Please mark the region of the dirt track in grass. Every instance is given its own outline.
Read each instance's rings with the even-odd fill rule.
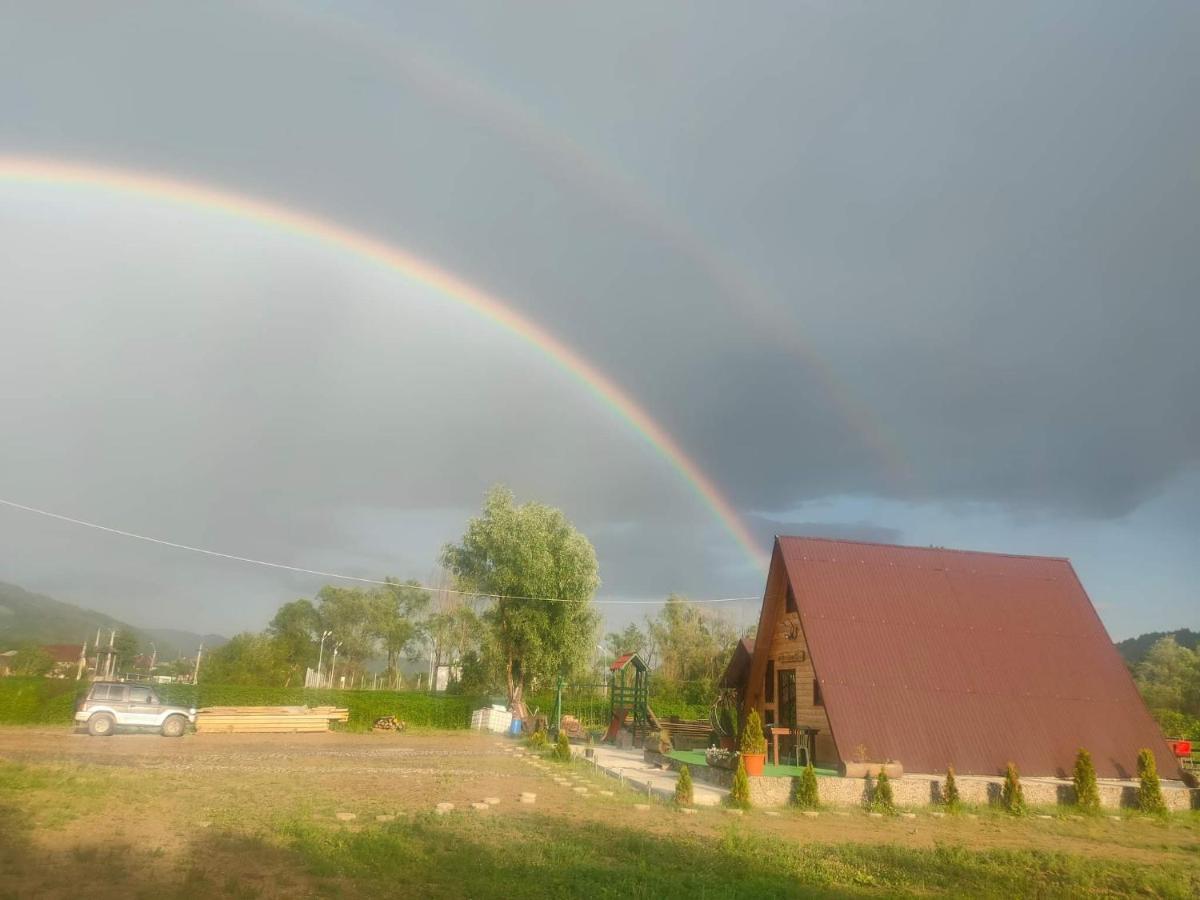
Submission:
[[[77,896],[81,883],[92,896],[197,895],[202,892],[249,896],[355,895],[355,885],[302,864],[289,849],[288,836],[301,829],[334,839],[431,819],[435,803],[453,802],[455,811],[432,826],[482,833],[481,841],[493,841],[505,822],[526,835],[542,827],[626,830],[649,837],[717,845],[731,832],[773,836],[792,843],[860,844],[923,848],[954,844],[970,849],[1033,849],[1112,858],[1148,865],[1200,861],[1200,832],[1193,816],[1162,825],[1140,820],[1013,820],[986,814],[976,818],[873,819],[860,812],[807,818],[789,810],[773,816],[754,810],[739,818],[717,809],[686,815],[659,803],[638,810],[645,800],[584,764],[566,766],[544,759],[532,760],[510,739],[472,733],[272,735],[190,735],[178,740],[143,734],[94,738],[59,729],[0,729],[0,852],[0,896]],[[494,797],[501,802],[480,812],[469,805]],[[533,805],[517,802],[525,791],[538,795]],[[353,813],[353,821],[339,821],[337,813]],[[376,816],[395,816],[395,821],[377,823]],[[93,882],[97,870],[113,874]]]

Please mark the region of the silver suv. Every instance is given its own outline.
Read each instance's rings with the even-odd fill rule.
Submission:
[[[75,714],[75,723],[86,726],[89,734],[96,736],[112,735],[118,727],[153,728],[168,737],[178,737],[184,734],[189,723],[194,724],[197,710],[163,704],[151,687],[145,685],[98,681],[92,684],[87,696],[80,704]]]

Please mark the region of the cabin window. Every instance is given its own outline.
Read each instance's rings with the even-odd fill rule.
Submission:
[[[768,660],[765,677],[764,692],[764,699],[765,703],[773,703],[775,695],[774,685],[775,677],[775,665],[774,660]]]
[[[778,674],[779,694],[779,721],[784,727],[791,728],[796,727],[796,669],[781,669]]]
[[[789,584],[787,589],[786,598],[786,609],[788,613],[798,613],[798,608],[793,590]]]
[[[812,684],[813,686],[812,700],[813,706],[823,706],[823,699],[820,685],[818,680],[814,677]]]

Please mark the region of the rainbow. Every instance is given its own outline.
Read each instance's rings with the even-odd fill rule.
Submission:
[[[0,182],[78,186],[134,195],[220,213],[267,226],[345,251],[394,271],[447,297],[531,344],[582,385],[640,434],[679,474],[712,511],[757,567],[764,570],[767,556],[735,509],[718,487],[680,445],[648,412],[601,370],[555,336],[495,296],[442,269],[380,239],[319,216],[250,196],[195,182],[142,172],[43,158],[0,156]]]
[[[339,8],[308,9],[297,5],[259,2],[260,8],[288,24],[309,25],[322,41],[334,35],[353,45],[356,52],[369,54],[386,63],[410,85],[435,100],[481,122],[586,190],[593,200],[627,217],[685,258],[712,283],[719,295],[733,303],[741,318],[749,318],[761,339],[779,346],[804,366],[832,402],[833,407],[878,462],[893,491],[903,497],[911,492],[914,474],[905,450],[893,430],[851,389],[806,337],[798,317],[750,269],[712,244],[616,163],[585,146],[515,94],[504,91],[445,56],[401,40],[397,34],[366,25]]]

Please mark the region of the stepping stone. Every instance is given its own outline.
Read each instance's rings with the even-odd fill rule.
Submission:
[[[634,809],[641,811],[647,811],[651,808],[649,804],[634,804]]]
[[[868,814],[870,818],[883,819],[883,813],[879,812],[869,812]]]
[[[911,812],[907,813],[902,813],[901,818],[912,820],[917,818],[916,814]]]
[[[1049,820],[1053,818],[1051,815],[1043,814],[1036,815],[1036,819]]]
[[[979,815],[971,813],[966,814],[966,818],[973,820],[977,820]]]
[[[197,823],[198,827],[203,828],[207,828],[211,827],[212,823],[211,821],[202,821]]]
[[[851,814],[847,811],[834,811],[834,815],[841,817],[850,817]]]
[[[376,815],[375,820],[377,822],[383,823],[390,822],[394,821],[396,817],[394,814],[379,814],[381,815]]]
[[[806,810],[801,812],[801,815],[808,818],[815,818],[819,816],[819,812],[811,810]],[[838,814],[841,815],[849,815],[847,814]]]
[[[471,808],[478,811],[483,811],[488,810],[491,808],[489,804],[484,802],[471,802]]]
[[[945,812],[936,811],[929,814],[935,818],[945,818]]]
[[[1121,822],[1122,820],[1120,816],[1107,816],[1107,818],[1111,821],[1117,822]]]
[[[780,813],[778,811],[770,810],[764,810],[764,815],[774,817],[780,816]]]
[[[531,796],[529,797],[523,796],[519,799],[519,803],[524,804],[533,804],[536,802],[536,798]]]
[[[573,792],[583,795],[587,794],[589,791],[588,787],[582,786],[572,788]]]
[[[734,809],[727,809],[726,812],[731,815],[740,816],[744,816],[744,811],[741,809],[732,808]]]
[[[523,801],[527,801],[531,802],[536,800],[536,793],[532,792],[521,792],[518,797]]]
[[[679,810],[683,814],[697,814],[698,810],[694,808],[690,807],[683,807]]]
[[[353,821],[357,818],[356,814],[349,812],[336,812],[335,816],[337,820],[345,822]]]
[[[454,804],[449,802],[441,802],[436,805],[435,810],[436,814],[440,815],[444,815],[454,810]]]
[[[597,792],[602,796],[610,797],[614,796],[614,792],[610,790],[601,790]]]
[[[501,801],[499,797],[486,797],[482,799],[484,803],[490,806],[498,805]]]

